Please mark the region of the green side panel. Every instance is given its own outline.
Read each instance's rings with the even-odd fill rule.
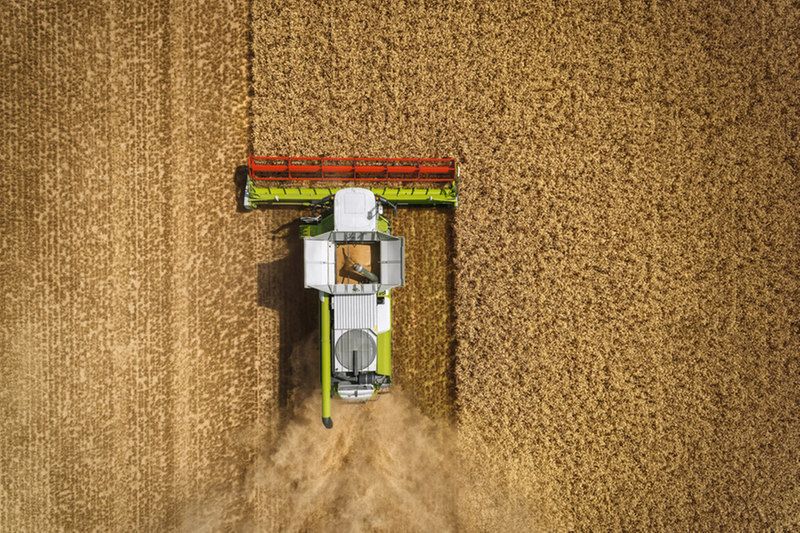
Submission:
[[[253,208],[261,205],[276,204],[308,206],[315,200],[319,200],[335,193],[343,187],[289,187],[277,185],[269,185],[257,184],[248,177],[246,188],[246,207]],[[413,205],[426,206],[439,205],[456,207],[458,196],[456,182],[452,182],[443,187],[415,187],[411,188],[395,187],[368,187],[372,192],[397,205]]]
[[[377,230],[380,232],[389,234],[391,233],[389,224],[388,220],[383,217],[384,216],[379,216],[379,218],[377,224]]]
[[[377,341],[378,348],[377,361],[377,373],[382,375],[391,376],[391,362],[392,358],[391,347],[391,330],[378,334]]]
[[[322,402],[322,419],[330,418],[331,414],[331,327],[330,296],[326,294],[321,293],[320,310],[320,346],[321,368]]]
[[[315,224],[301,224],[299,228],[300,237],[313,237],[333,230],[334,226],[334,218],[332,214],[321,219],[319,223]]]
[[[392,372],[392,357],[391,334],[391,330],[378,334],[377,339],[377,373],[382,375],[391,376]],[[386,305],[390,305],[390,318],[391,316],[391,296],[388,291],[382,294],[384,296]]]
[[[299,231],[301,237],[313,237],[333,230],[334,226],[334,222],[333,215],[328,215],[320,220],[320,222],[316,224],[300,224]],[[377,223],[377,230],[381,232],[389,234],[391,233],[389,221],[385,217],[380,216]]]

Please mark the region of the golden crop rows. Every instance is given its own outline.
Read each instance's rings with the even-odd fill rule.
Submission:
[[[215,528],[274,530],[797,529],[800,506],[800,387],[800,147],[799,10],[788,0],[766,5],[607,4],[529,6],[521,2],[419,5],[408,2],[233,2],[203,7],[184,1],[121,4],[96,1],[48,6],[23,1],[3,9],[0,112],[4,128],[0,214],[0,531],[70,529],[123,531]],[[237,168],[249,153],[358,156],[455,156],[462,163],[461,205],[454,211],[401,209],[393,230],[407,239],[407,284],[395,292],[394,375],[401,390],[366,406],[334,406],[335,428],[326,432],[318,421],[316,295],[303,289],[297,209],[236,210]]]

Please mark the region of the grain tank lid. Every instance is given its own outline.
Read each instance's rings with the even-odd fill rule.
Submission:
[[[367,189],[353,187],[340,190],[334,195],[334,231],[350,231],[357,232],[361,231],[372,232],[377,230],[378,208],[374,193]]]
[[[331,288],[335,282],[335,245],[332,241],[313,238],[303,238],[304,252],[304,285],[308,288],[314,288],[326,293],[332,293]]]
[[[389,240],[382,240],[380,243],[380,280],[382,288],[392,288],[404,285],[405,274],[404,239],[400,237]]]

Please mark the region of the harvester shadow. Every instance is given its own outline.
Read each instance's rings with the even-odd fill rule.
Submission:
[[[244,193],[247,179],[248,169],[246,165],[240,165],[235,169],[233,179],[235,187],[236,200],[237,208],[237,212],[247,212],[244,206]]]
[[[278,403],[280,416],[279,425],[283,425],[291,419],[296,408],[317,389],[320,381],[318,358],[318,340],[315,334],[318,327],[318,306],[315,291],[305,289],[303,285],[303,272],[302,241],[299,237],[299,219],[276,228],[272,233],[272,238],[283,241],[288,252],[285,257],[271,262],[258,264],[257,270],[258,282],[258,305],[275,310],[279,318]]]

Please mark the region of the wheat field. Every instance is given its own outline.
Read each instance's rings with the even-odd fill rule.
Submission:
[[[800,79],[800,8],[792,2],[718,4],[700,7],[684,2],[520,3],[271,2],[237,0],[201,7],[192,2],[11,2],[2,7],[2,239],[0,243],[0,531],[113,530],[448,531],[603,529],[797,529],[800,525]],[[394,307],[394,362],[398,391],[364,407],[334,404],[335,428],[326,432],[318,421],[315,294],[303,290],[296,209],[237,210],[242,165],[248,153],[345,156],[455,156],[461,162],[462,184],[458,209],[401,209],[393,227],[407,242],[407,278]]]

